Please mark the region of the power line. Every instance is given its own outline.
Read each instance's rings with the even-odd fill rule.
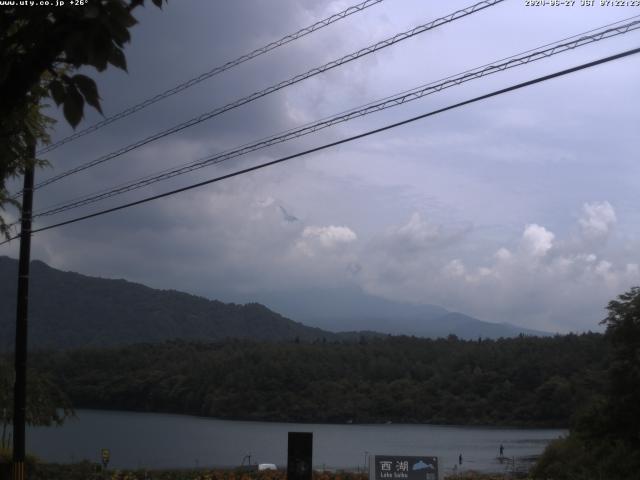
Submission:
[[[579,39],[579,43],[574,47],[569,48],[576,48],[583,45],[584,37],[593,33],[593,41],[597,41],[637,29],[638,25],[634,22],[624,25],[620,25],[632,20],[637,19],[640,15],[637,15],[623,19],[534,48],[514,55],[490,62],[476,68],[467,70],[459,74],[450,76],[430,83],[370,102],[361,106],[340,112],[331,116],[323,118],[314,122],[310,122],[299,127],[295,127],[271,136],[265,137],[256,141],[244,144],[234,149],[218,154],[220,156],[225,155],[243,148],[301,130],[323,122],[373,106],[378,103],[393,100],[403,95],[413,93],[420,89],[453,79],[457,76],[462,76],[483,69],[488,70],[496,67],[496,63],[516,59],[516,57],[534,53],[538,50],[553,46],[557,48],[562,47],[561,43],[574,39]],[[78,201],[92,198],[101,194],[132,185],[145,180],[152,180],[163,174],[173,172],[177,167],[171,167],[161,171],[132,180],[113,187],[106,188],[94,193],[82,195],[66,201],[62,201],[45,208],[51,209]],[[206,166],[217,162],[210,162],[218,156],[203,158],[183,164],[179,169],[183,167],[196,166],[206,162]],[[556,53],[561,53],[561,51],[553,51],[549,56]],[[604,31],[603,30],[617,25],[617,27]],[[40,215],[47,213],[42,208]],[[487,71],[484,75],[492,73]],[[539,59],[535,57],[532,61]]]
[[[602,27],[591,31],[593,35],[581,34],[570,37],[576,39],[562,44],[563,40],[543,46],[540,50],[532,50],[466,71],[460,74],[421,86],[364,106],[312,123],[221,153],[137,179],[115,187],[52,206],[35,213],[34,218],[52,215],[84,206],[131,191],[202,168],[244,155],[248,153],[306,135],[334,125],[410,102],[451,87],[486,76],[543,59],[596,42],[640,29],[640,19],[611,28]]]
[[[101,128],[133,114],[157,102],[176,94],[225,71],[282,46],[301,38],[358,12],[382,2],[383,0],[366,0],[321,20],[294,33],[287,35],[282,38],[225,63],[165,91],[117,113],[41,149],[37,153],[42,154],[52,151],[65,144],[95,131]]]
[[[415,36],[500,3],[505,0],[484,0],[480,2],[404,32],[332,61],[286,80],[233,102],[200,115],[180,124],[150,136],[91,161],[45,180],[37,184],[34,188],[37,189],[122,155],[147,144],[210,119],[216,116],[319,74]],[[21,194],[17,193],[14,198]]]
[[[429,117],[510,92],[589,68],[640,53],[640,47],[596,60],[527,81],[439,109],[356,135],[277,159],[204,181],[114,207],[47,226],[32,230],[32,233],[37,233],[128,208],[162,198],[241,175],[306,155],[320,151],[379,133]],[[2,245],[22,236],[17,235],[0,243]]]

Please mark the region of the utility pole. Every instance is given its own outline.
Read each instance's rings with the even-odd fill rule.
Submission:
[[[14,414],[13,421],[13,480],[26,480],[25,460],[26,387],[27,345],[28,322],[27,324],[30,254],[35,156],[35,140],[30,147],[30,154],[31,158],[26,161],[21,213],[21,226],[18,279],[15,354]]]

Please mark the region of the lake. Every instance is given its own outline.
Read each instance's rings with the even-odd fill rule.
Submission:
[[[201,466],[231,467],[240,465],[245,455],[251,455],[251,463],[275,463],[280,467],[286,467],[287,443],[287,431],[313,432],[313,463],[316,468],[337,469],[362,469],[370,454],[432,455],[440,457],[441,470],[449,473],[458,461],[459,453],[463,456],[462,470],[469,469],[486,472],[500,472],[508,468],[497,460],[499,445],[503,444],[505,456],[516,457],[516,461],[528,456],[539,455],[550,441],[563,435],[567,431],[555,429],[527,429],[393,424],[380,425],[304,424],[233,421],[178,415],[86,410],[77,410],[77,418],[69,420],[61,427],[40,427],[27,429],[27,448],[44,460],[64,463],[86,459],[99,462],[101,448],[109,448],[111,452],[110,468],[183,468]]]

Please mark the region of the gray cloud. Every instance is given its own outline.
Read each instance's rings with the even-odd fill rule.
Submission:
[[[265,291],[355,285],[391,299],[436,304],[490,320],[565,331],[595,328],[606,301],[638,282],[639,215],[635,200],[640,183],[636,108],[640,75],[632,58],[487,101],[275,167],[133,209],[37,235],[34,239],[34,255],[60,268],[109,277],[123,277],[164,288],[176,288],[223,299]],[[36,193],[37,208],[228,149],[319,118],[631,15],[631,10],[606,8],[526,9],[519,1],[505,3],[245,106]],[[142,10],[128,54],[130,73],[109,72],[98,79],[106,111],[111,113],[347,6],[344,1],[218,2],[170,2],[165,11]],[[393,34],[468,5],[462,1],[440,2],[388,1],[227,73],[50,154],[56,173]],[[381,113],[112,200],[106,206],[174,188],[406,118],[542,74],[629,48],[638,38],[636,33],[429,96],[421,101]],[[1,248],[0,254],[17,255],[16,245]],[[71,130],[60,122],[57,137]],[[76,213],[95,212],[97,205]],[[88,123],[100,118],[89,112]]]
[[[640,280],[637,263],[630,261],[615,264],[604,257],[582,250],[558,252],[555,248],[556,235],[536,223],[524,226],[520,239],[513,245],[500,247],[487,262],[479,262],[477,258],[467,261],[442,252],[439,248],[428,248],[420,255],[412,255],[413,263],[409,269],[389,255],[382,262],[377,259],[363,264],[373,266],[374,272],[369,274],[367,287],[369,291],[391,297],[402,297],[406,300],[427,303],[425,299],[452,308],[463,308],[485,318],[506,321],[518,317],[523,324],[553,330],[566,330],[596,327],[596,323],[603,315],[603,307],[609,299]],[[593,206],[602,204],[585,203],[585,212],[591,212]],[[616,216],[610,204],[605,210],[608,216]],[[400,239],[398,246],[402,248],[405,239]],[[422,237],[418,232],[416,239]]]

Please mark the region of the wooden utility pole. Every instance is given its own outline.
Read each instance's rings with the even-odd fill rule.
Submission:
[[[27,160],[24,175],[24,182],[21,215],[21,227],[18,277],[15,352],[14,416],[13,421],[13,480],[26,480],[25,460],[26,388],[27,361],[28,303],[31,232],[35,158],[35,142],[33,142],[30,149],[31,159]]]

